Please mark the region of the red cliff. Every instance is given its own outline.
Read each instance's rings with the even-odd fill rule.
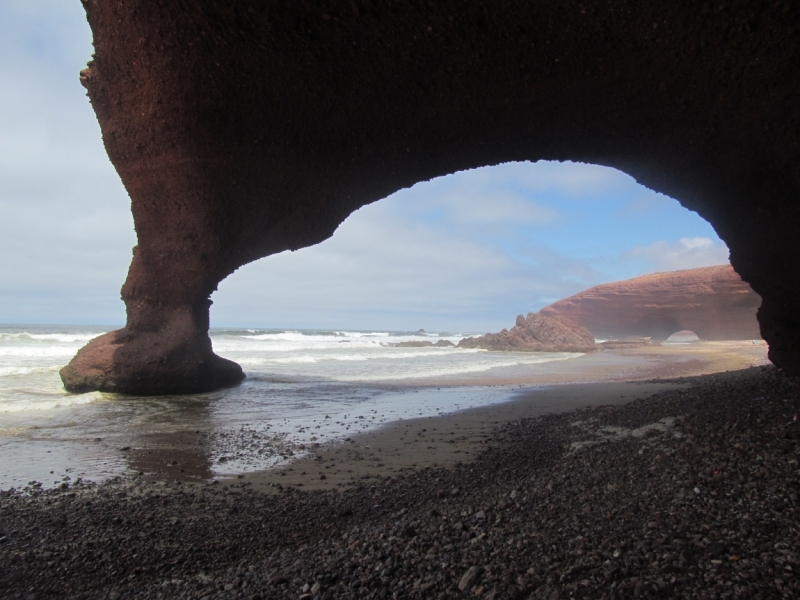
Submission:
[[[760,335],[756,314],[762,299],[739,276],[729,264],[711,267],[652,274],[597,286],[543,308],[541,314],[549,316],[563,316],[587,328],[598,338],[617,338],[633,335],[664,339],[681,330],[691,330],[704,340],[759,339]]]

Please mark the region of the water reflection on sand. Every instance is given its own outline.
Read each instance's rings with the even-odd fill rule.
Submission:
[[[400,419],[434,415],[507,400],[509,389],[494,387],[438,388],[399,388],[328,383],[266,382],[255,377],[235,388],[198,396],[137,398],[102,394],[92,403],[46,411],[25,411],[5,414],[0,432],[0,489],[23,486],[35,480],[47,487],[75,481],[78,477],[90,481],[99,481],[115,475],[142,475],[169,480],[198,481],[268,468],[295,458],[322,444],[346,441],[351,434],[366,431]]]

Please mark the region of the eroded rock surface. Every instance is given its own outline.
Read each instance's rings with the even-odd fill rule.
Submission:
[[[550,316],[561,315],[585,327],[598,338],[623,338],[629,336],[641,336],[663,341],[680,330],[690,330],[703,340],[729,340],[760,339],[760,334],[756,315],[761,299],[739,276],[729,264],[711,267],[652,274],[612,283],[596,286],[543,308],[542,314]]]
[[[458,348],[477,348],[498,351],[549,352],[588,352],[596,350],[594,337],[587,329],[561,316],[550,317],[537,313],[528,313],[527,317],[518,316],[514,327],[510,330],[504,329],[496,334],[487,334],[481,337],[461,339]]]
[[[172,323],[168,328],[153,332],[139,332],[133,335],[126,329],[109,332],[89,342],[68,365],[61,369],[60,374],[66,388],[71,392],[82,393],[96,390],[141,395],[180,394],[205,392],[239,383],[245,376],[239,364],[213,354],[208,336],[194,328],[186,330],[177,330]]]
[[[217,372],[206,346],[209,298],[219,282],[242,265],[268,255],[321,242],[354,210],[418,182],[460,170],[511,161],[570,160],[611,166],[672,197],[710,221],[731,250],[731,263],[764,299],[758,316],[774,362],[800,373],[800,257],[797,165],[800,161],[799,47],[800,3],[660,2],[653,0],[527,2],[460,0],[389,2],[326,0],[315,2],[84,0],[96,55],[81,77],[99,120],[106,149],[130,196],[139,244],[122,293],[129,319],[116,344],[91,345],[96,361],[79,356],[64,373],[68,389],[78,380],[96,388],[138,392],[139,375],[157,363],[165,366],[145,389],[195,389],[198,370],[172,370],[168,365],[196,364],[198,353],[206,369]],[[84,370],[100,361],[109,376],[92,378]],[[188,342],[175,345],[169,338],[176,329]]]

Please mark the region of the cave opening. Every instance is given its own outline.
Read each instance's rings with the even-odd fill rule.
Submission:
[[[279,253],[246,265],[223,281],[213,297],[211,327],[250,327],[294,329],[417,330],[486,332],[510,326],[516,314],[533,311],[596,285],[650,273],[728,264],[728,249],[707,221],[668,196],[652,191],[619,170],[598,165],[570,162],[541,161],[508,163],[464,171],[422,182],[355,211],[329,239],[313,247]],[[682,328],[668,315],[650,315],[642,327],[632,327],[631,333],[665,338]],[[666,318],[667,328],[655,326]]]
[[[462,390],[447,389],[426,408],[406,397],[393,402],[417,422],[398,424],[392,454],[351,434],[399,417],[373,403],[359,353],[338,351],[369,339],[376,351],[403,357],[407,347],[383,347],[384,332],[317,332],[361,380],[342,385],[338,366],[329,378],[275,377],[276,366],[315,364],[307,351],[243,381],[240,366],[214,354],[209,333],[209,297],[223,282],[213,310],[215,325],[246,326],[259,314],[265,326],[409,328],[408,338],[425,339],[428,329],[472,328],[463,315],[475,315],[483,331],[509,325],[521,302],[537,307],[594,281],[617,279],[609,264],[665,261],[673,251],[702,253],[719,247],[712,234],[660,237],[604,253],[590,246],[593,232],[613,242],[631,239],[642,227],[612,228],[585,206],[566,215],[537,197],[523,204],[500,192],[474,204],[459,201],[410,220],[391,208],[413,204],[394,192],[448,173],[540,157],[608,165],[675,199],[713,223],[738,273],[764,297],[758,317],[776,367],[800,374],[798,137],[799,4],[784,2],[377,2],[83,1],[95,40],[92,61],[82,74],[111,161],[129,195],[139,244],[122,290],[127,326],[90,341],[61,372],[67,389],[144,395],[197,394],[196,398],[90,402],[85,411],[131,407],[111,422],[99,412],[52,411],[86,429],[34,426],[36,435],[14,435],[41,446],[48,429],[101,457],[103,474],[126,462],[136,476],[83,490],[76,472],[54,483],[64,492],[42,490],[42,481],[3,494],[10,524],[1,533],[10,593],[19,596],[106,588],[109,595],[180,593],[341,597],[468,594],[476,597],[720,593],[784,595],[800,586],[787,563],[798,564],[795,529],[798,385],[777,368],[720,375],[690,386],[673,382],[612,386],[589,402],[583,381],[570,391],[554,390],[549,403],[570,412],[542,417],[494,410],[466,417]],[[248,493],[243,471],[302,454],[311,460],[273,473],[269,498]],[[636,322],[661,336],[678,325],[706,337],[694,323],[647,313]],[[543,238],[559,225],[573,233],[567,253]],[[221,474],[232,479],[209,491],[180,481]],[[292,333],[253,332],[252,341],[291,342]],[[339,440],[346,455],[314,455],[325,440]],[[49,478],[45,460],[9,460],[5,465],[31,464]],[[354,228],[377,213],[390,226]],[[107,222],[97,222],[86,237],[108,234]],[[180,406],[197,408],[186,420],[175,419]],[[317,415],[309,415],[309,391],[316,390]],[[42,551],[31,551],[31,532],[38,530]],[[157,447],[173,423],[172,447]],[[97,177],[77,177],[79,194]],[[340,493],[302,494],[351,484]],[[9,64],[34,73],[16,54]],[[584,355],[603,364],[604,351]],[[266,364],[254,356],[244,370]],[[317,251],[321,263],[303,265]],[[246,280],[261,267],[267,276]]]

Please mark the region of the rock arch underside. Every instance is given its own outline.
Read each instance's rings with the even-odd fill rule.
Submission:
[[[83,0],[94,36],[95,56],[81,76],[99,120],[107,152],[130,195],[138,242],[122,293],[127,309],[127,327],[90,342],[61,373],[68,390],[101,390],[143,394],[197,392],[235,383],[244,376],[238,365],[213,355],[208,335],[210,297],[220,281],[242,265],[268,255],[321,242],[354,210],[417,182],[461,170],[511,161],[570,160],[616,167],[651,189],[668,194],[709,221],[731,249],[731,264],[763,299],[758,318],[774,363],[792,373],[800,373],[800,207],[798,61],[800,5],[791,2],[610,0],[474,1],[329,0],[270,2],[251,0]]]

